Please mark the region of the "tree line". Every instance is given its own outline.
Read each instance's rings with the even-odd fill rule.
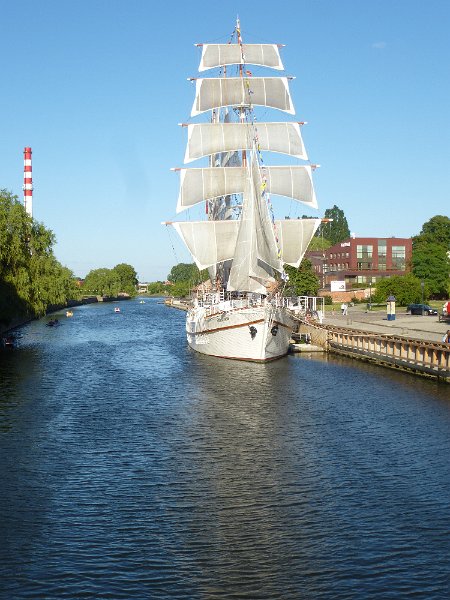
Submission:
[[[111,269],[98,269],[89,273],[82,286],[69,268],[62,265],[56,258],[53,251],[56,239],[52,231],[28,215],[18,197],[5,189],[0,189],[0,327],[6,327],[16,320],[42,316],[53,306],[65,306],[69,300],[79,299],[83,294],[90,293],[105,295],[117,295],[120,291],[132,295],[136,293],[137,276],[131,265],[121,264]]]
[[[53,248],[56,240],[54,234],[42,224],[31,218],[26,212],[16,196],[3,188],[0,192],[0,324],[4,326],[18,318],[32,317],[44,315],[49,306],[64,304],[68,298],[74,298],[77,294],[76,282],[71,271],[60,264],[54,255]]]
[[[111,269],[103,268],[92,270],[88,273],[82,285],[82,290],[84,294],[90,294],[114,297],[120,294],[126,294],[132,297],[137,294],[137,285],[138,281],[136,272],[131,265],[124,263],[120,263]]]

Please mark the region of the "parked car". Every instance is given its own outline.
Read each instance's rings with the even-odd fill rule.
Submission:
[[[434,309],[430,306],[426,304],[412,304],[408,305],[406,310],[412,314],[410,315],[435,315],[435,316],[439,313]]]

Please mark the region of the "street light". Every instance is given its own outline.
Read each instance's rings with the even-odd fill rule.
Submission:
[[[371,296],[372,292],[372,283],[370,280],[369,287],[369,310],[373,309],[372,308]]]
[[[420,284],[421,286],[421,305],[422,303],[421,311],[422,317],[424,313],[423,314],[424,293],[424,282],[422,279]]]

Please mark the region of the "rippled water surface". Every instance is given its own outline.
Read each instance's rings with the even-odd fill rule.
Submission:
[[[184,314],[149,299],[144,305],[135,300],[119,304],[123,312],[115,315],[112,303],[77,307],[71,320],[62,315],[59,328],[46,327],[43,319],[22,329],[17,349],[0,353],[0,594],[2,598],[110,598],[115,599],[306,598],[449,598],[450,584],[450,388],[430,381],[345,359],[291,356],[264,366],[203,357],[187,349],[184,336]]]

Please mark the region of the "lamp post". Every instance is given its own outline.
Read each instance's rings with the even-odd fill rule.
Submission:
[[[421,305],[422,303],[421,313],[423,316],[423,312],[424,294],[424,282],[422,279],[420,284],[421,286]]]
[[[369,310],[373,309],[372,308],[371,296],[372,292],[372,283],[370,280],[369,287]]]

